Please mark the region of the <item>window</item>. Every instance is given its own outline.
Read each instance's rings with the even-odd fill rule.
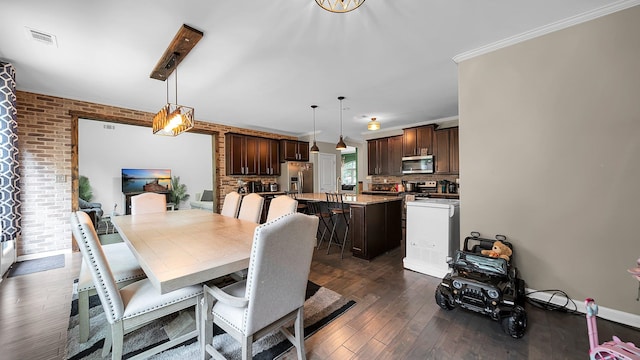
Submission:
[[[343,154],[342,157],[341,175],[342,181],[342,185],[357,185],[357,156],[355,152],[350,154]]]

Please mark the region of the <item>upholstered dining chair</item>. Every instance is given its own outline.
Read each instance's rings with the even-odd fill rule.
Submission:
[[[72,231],[84,259],[91,273],[110,328],[106,333],[102,356],[105,357],[111,351],[113,360],[118,360],[122,358],[124,335],[152,321],[173,313],[196,306],[196,318],[200,318],[199,303],[202,296],[202,287],[197,285],[190,286],[165,294],[159,294],[158,290],[154,288],[149,279],[139,280],[119,290],[106,258],[104,251],[89,217],[86,213],[79,211],[71,213],[71,223]],[[133,358],[142,359],[151,356],[199,335],[199,328],[139,354]]]
[[[296,212],[297,210],[298,204],[297,200],[285,195],[280,195],[271,200],[270,205],[268,211],[266,222],[268,222],[277,218],[284,215]]]
[[[264,202],[264,198],[258,194],[252,193],[243,197],[240,207],[238,219],[244,220],[251,221],[255,223],[260,223],[260,219]]]
[[[297,349],[298,359],[305,359],[303,324],[303,308],[307,283],[315,242],[315,234],[318,223],[317,217],[294,212],[259,226],[255,229],[247,279],[227,286],[223,288],[203,286],[205,291],[200,325],[202,358],[206,358],[210,355],[217,359],[225,359],[213,345],[213,323],[217,325],[242,344],[242,359],[247,360],[252,358],[252,343],[272,331],[279,329]],[[285,327],[294,319],[294,334],[290,333]]]
[[[107,262],[110,268],[117,286],[120,288],[146,277],[137,260],[126,244],[121,242],[113,244],[103,245],[102,248]],[[81,265],[78,281],[77,289],[78,293],[78,300],[79,342],[83,343],[87,341],[89,337],[90,328],[89,305],[89,297],[97,293],[90,269],[85,260],[83,259]]]
[[[220,214],[226,216],[236,218],[238,215],[238,211],[240,207],[241,199],[241,195],[235,191],[232,191],[225,196],[222,208]]]
[[[137,195],[131,197],[131,214],[134,215],[152,213],[166,212],[166,196],[162,194],[150,192],[147,192]]]

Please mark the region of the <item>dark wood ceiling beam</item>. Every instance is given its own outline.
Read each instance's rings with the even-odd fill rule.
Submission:
[[[179,64],[193,48],[203,36],[203,32],[193,28],[187,25],[183,24],[158,62],[150,75],[151,78],[157,79],[163,81],[167,79]]]

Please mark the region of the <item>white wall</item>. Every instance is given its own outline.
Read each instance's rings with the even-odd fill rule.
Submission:
[[[152,128],[79,119],[78,130],[79,175],[88,176],[94,196],[92,201],[101,203],[105,213],[110,213],[117,202],[117,213],[124,213],[124,197],[121,190],[121,168],[170,169],[173,176],[179,176],[181,183],[186,184],[190,198],[179,207],[183,209],[189,208],[189,200],[204,189],[213,189],[213,181],[212,136],[203,134],[185,133],[175,137],[169,137],[153,135]]]

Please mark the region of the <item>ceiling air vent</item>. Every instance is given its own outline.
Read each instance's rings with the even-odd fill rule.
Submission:
[[[30,39],[40,43],[42,43],[50,46],[57,47],[57,43],[56,38],[55,36],[44,32],[29,28],[26,28],[28,36]]]

